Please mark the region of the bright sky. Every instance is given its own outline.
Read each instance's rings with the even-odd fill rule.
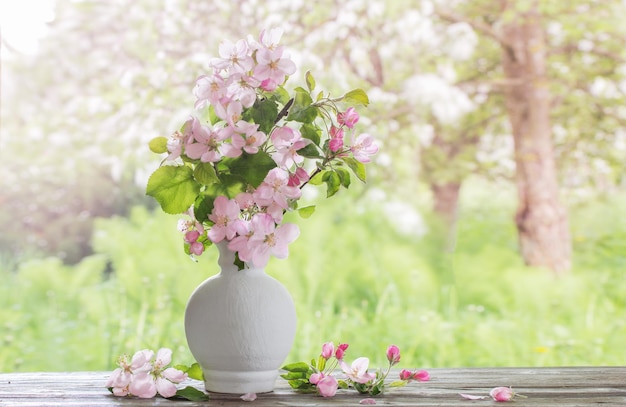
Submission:
[[[54,16],[53,9],[54,0],[0,0],[0,28],[3,41],[7,43],[12,47],[23,53],[31,54],[37,51],[37,41],[44,36],[46,32],[46,28],[45,23],[52,20]]]

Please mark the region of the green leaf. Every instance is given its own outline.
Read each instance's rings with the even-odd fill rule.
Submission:
[[[195,180],[199,183],[205,185],[209,185],[215,183],[219,181],[219,179],[213,166],[211,163],[200,163],[196,165],[193,173]]]
[[[251,154],[243,153],[240,157],[234,158],[227,158],[223,159],[219,166],[219,170],[224,170],[232,175],[237,177],[256,188],[261,184],[270,170],[276,167],[276,164],[269,154],[263,151],[259,151],[257,154]],[[222,183],[224,180],[222,176]]]
[[[249,121],[251,118],[254,123],[259,124],[259,130],[267,134],[270,133],[275,124],[278,113],[278,105],[274,100],[268,99],[261,100],[257,100],[251,108],[245,110],[242,116],[243,120]]]
[[[290,110],[287,120],[305,123],[312,123],[318,115],[318,111],[316,107],[312,105],[313,101],[309,93],[304,89],[300,87],[295,88],[296,94],[294,98],[294,102]]]
[[[323,180],[324,176],[327,171],[324,170],[317,173],[312,177],[310,179],[308,183],[312,185],[320,185],[324,182]]]
[[[158,137],[156,137],[149,141],[149,147],[151,151],[157,154],[161,154],[167,152],[167,138],[162,136]]]
[[[318,148],[315,143],[312,143],[308,144],[304,147],[298,150],[298,154],[304,157],[309,158],[323,158]]]
[[[291,372],[308,372],[310,367],[307,363],[303,362],[297,362],[295,363],[287,364],[280,369],[285,370]]]
[[[307,123],[300,126],[300,132],[303,137],[310,140],[317,145],[321,144],[320,143],[321,137],[321,130],[318,126],[311,124]]]
[[[366,169],[364,164],[355,159],[351,157],[344,157],[340,159],[342,159],[359,179],[363,182],[366,182]]]
[[[340,179],[341,185],[347,189],[350,185],[351,181],[351,177],[349,171],[346,169],[342,167],[337,167],[336,166],[335,171],[338,175]]]
[[[343,96],[344,101],[350,104],[360,104],[366,106],[369,104],[369,99],[365,91],[361,89],[355,89],[350,91]]]
[[[274,91],[272,94],[271,98],[279,103],[284,106],[291,98],[288,92],[284,87],[280,86],[278,86]]]
[[[200,191],[200,185],[194,180],[192,168],[184,165],[180,166],[160,166],[149,178],[146,190],[146,194],[153,197],[160,204],[163,211],[169,214],[177,214],[186,212],[194,202]]]
[[[307,372],[302,372],[292,371],[285,374],[282,374],[280,377],[287,380],[307,379]]]
[[[191,386],[188,386],[184,388],[177,391],[174,397],[184,399],[190,401],[204,401],[209,400],[209,395]]]
[[[316,84],[315,80],[310,72],[311,71],[307,71],[305,75],[305,79],[309,92],[312,92],[315,88]]]
[[[192,364],[186,372],[189,378],[202,381],[204,380],[203,372],[202,369],[198,363],[197,362]]]
[[[208,217],[213,210],[214,202],[216,195],[211,194],[207,194],[206,191],[199,194],[194,204],[194,216],[199,222],[203,222],[208,221]]]
[[[210,197],[213,199],[221,195],[225,196],[231,199],[236,197],[236,195],[247,190],[247,184],[245,179],[238,175],[234,176],[229,174],[224,174],[220,176],[220,183],[215,183],[207,186],[206,190],[204,192],[206,197]]]
[[[298,209],[298,212],[301,217],[306,219],[307,218],[311,217],[315,211],[316,207],[314,205],[310,205],[312,206],[309,206],[301,208]]]
[[[341,186],[341,181],[339,175],[334,171],[328,171],[323,175],[323,180],[327,186],[327,198],[331,197],[336,194],[339,190]]]

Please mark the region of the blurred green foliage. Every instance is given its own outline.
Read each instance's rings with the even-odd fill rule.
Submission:
[[[391,210],[388,205],[355,188],[321,204],[310,219],[292,219],[300,224],[302,235],[291,247],[288,260],[271,260],[266,270],[286,285],[296,302],[298,317],[297,337],[288,361],[306,360],[319,354],[323,341],[349,342],[348,359],[368,355],[376,365],[384,364],[386,347],[393,343],[402,348],[402,367],[589,365],[614,365],[626,362],[626,328],[622,313],[626,306],[624,277],[626,220],[619,216],[625,209],[623,196],[590,203],[572,210],[573,234],[576,238],[575,267],[570,275],[556,277],[542,270],[525,268],[516,252],[515,231],[510,221],[514,207],[514,191],[474,180],[466,185],[455,251],[444,251],[442,240],[432,238],[437,228],[433,221],[424,222],[431,231],[426,239],[418,233],[401,233],[395,224],[406,221],[410,214]],[[0,371],[71,370],[111,370],[118,355],[144,348],[172,347],[176,364],[193,362],[184,338],[183,316],[186,299],[200,282],[216,272],[216,250],[209,249],[196,264],[184,255],[175,217],[136,206],[128,219],[120,217],[96,221],[93,243],[95,254],[71,267],[54,258],[25,261],[17,271],[0,270]]]

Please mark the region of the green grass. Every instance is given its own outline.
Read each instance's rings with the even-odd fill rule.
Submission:
[[[297,337],[288,361],[308,360],[318,355],[323,341],[350,342],[348,357],[367,356],[377,365],[384,363],[386,346],[393,343],[402,349],[401,367],[596,365],[623,365],[626,361],[626,327],[623,317],[626,306],[624,270],[626,265],[626,225],[623,196],[587,204],[571,211],[572,229],[575,240],[575,267],[569,275],[557,278],[544,270],[526,268],[516,254],[516,237],[512,221],[514,203],[510,191],[497,187],[471,184],[464,190],[456,250],[447,254],[435,232],[423,236],[399,233],[392,221],[403,213],[388,213],[380,202],[362,200],[344,191],[334,200],[318,202],[317,212],[309,219],[295,219],[301,226],[301,236],[290,248],[290,258],[283,260],[272,259],[266,271],[284,283],[295,300],[298,316]],[[171,347],[176,363],[192,363],[183,333],[183,316],[186,299],[200,282],[216,272],[216,250],[210,249],[196,264],[183,254],[175,217],[137,207],[129,219],[115,218],[98,221],[93,239],[96,254],[70,268],[56,259],[34,260],[21,264],[17,271],[0,270],[0,371],[111,370],[118,355],[144,348]],[[436,230],[435,222],[426,221],[431,230]]]

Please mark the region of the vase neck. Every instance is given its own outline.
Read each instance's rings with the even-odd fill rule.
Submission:
[[[238,266],[235,263],[235,252],[228,249],[228,240],[223,240],[220,242],[214,244],[218,249],[219,255],[218,260],[218,264],[220,267],[222,273],[230,273],[240,271]],[[255,268],[250,264],[244,263],[244,270],[249,271],[253,271],[258,270],[263,273],[263,268]]]

